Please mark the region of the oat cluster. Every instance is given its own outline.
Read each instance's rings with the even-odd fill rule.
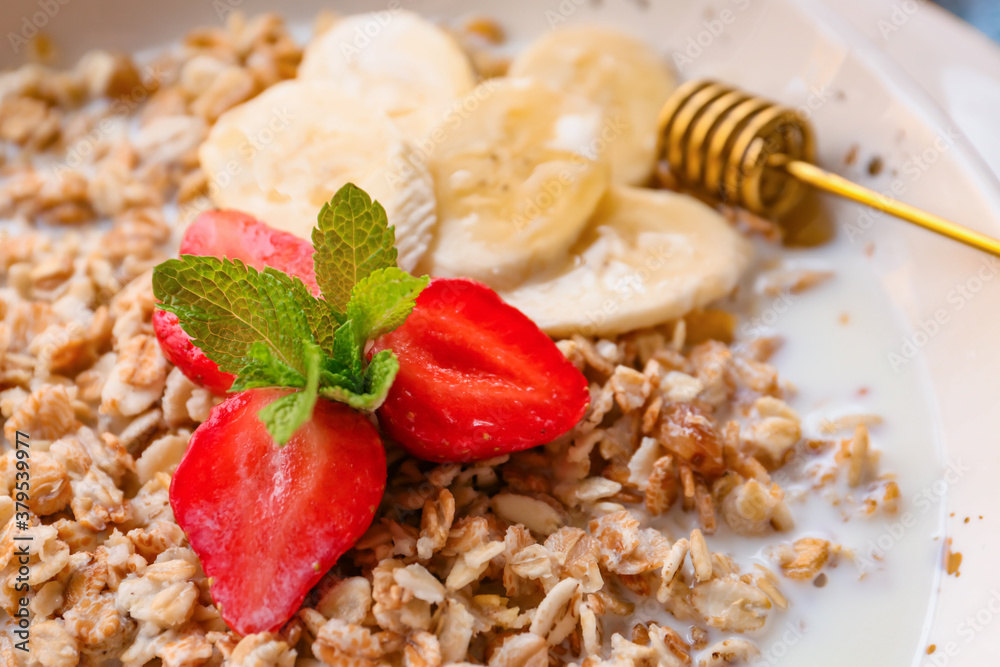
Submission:
[[[811,580],[846,552],[824,540],[797,536],[792,499],[774,476],[793,467],[815,488],[826,488],[840,476],[865,495],[854,503],[862,512],[893,511],[899,494],[894,480],[879,474],[864,422],[847,438],[804,441],[799,417],[785,401],[793,391],[767,362],[776,340],[732,344],[733,318],[711,311],[614,340],[566,339],[558,346],[591,380],[591,407],[575,430],[545,447],[466,466],[421,463],[390,447],[389,488],[372,528],[311,593],[299,614],[279,632],[239,637],[227,629],[212,601],[211,588],[167,501],[170,477],[193,431],[218,400],[167,364],[152,333],[150,268],[170,255],[181,223],[195,214],[216,178],[199,170],[196,149],[220,113],[295,73],[301,51],[275,15],[247,19],[234,12],[225,27],[195,30],[180,47],[142,68],[123,55],[94,51],[68,72],[33,64],[0,77],[0,217],[6,220],[0,241],[0,404],[5,442],[0,464],[0,625],[6,628],[16,607],[14,541],[15,432],[31,437],[31,653],[24,655],[0,632],[0,666],[70,667],[116,659],[131,667],[159,660],[166,667],[225,664],[261,667],[486,664],[496,667],[728,664],[752,660],[760,651],[743,633],[760,629],[787,606],[782,579]],[[772,567],[743,572],[728,555],[710,549],[715,531],[773,539]],[[495,25],[472,22],[464,41],[490,41]],[[503,63],[476,51],[472,57],[489,74],[502,73]]]

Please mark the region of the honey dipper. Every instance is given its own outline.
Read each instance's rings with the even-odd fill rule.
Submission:
[[[814,132],[806,119],[799,112],[715,81],[693,79],[679,87],[666,102],[660,113],[658,158],[667,162],[671,175],[680,184],[710,198],[719,199],[769,218],[780,218],[797,204],[805,192],[806,185],[859,202],[990,254],[1000,257],[1000,241],[930,213],[878,193],[816,166]]]

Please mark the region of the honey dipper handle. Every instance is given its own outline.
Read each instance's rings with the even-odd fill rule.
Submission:
[[[1000,257],[1000,241],[940,217],[924,211],[861,186],[807,162],[791,159],[781,155],[773,155],[768,161],[768,166],[781,169],[793,177],[826,192],[841,196],[885,212],[934,232],[996,256]]]

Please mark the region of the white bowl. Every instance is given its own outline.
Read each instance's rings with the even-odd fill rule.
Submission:
[[[829,201],[841,231],[836,241],[825,247],[788,253],[789,261],[835,268],[837,279],[788,303],[760,303],[759,320],[789,338],[776,360],[784,375],[801,388],[796,406],[814,420],[851,410],[878,412],[886,423],[873,431],[874,444],[884,450],[883,468],[899,472],[903,503],[899,516],[841,522],[835,508],[812,507],[812,523],[800,522],[803,530],[834,536],[859,554],[855,566],[844,560],[824,590],[792,590],[794,606],[760,638],[765,664],[896,665],[922,664],[972,666],[994,664],[1000,652],[1000,529],[1000,345],[1000,261],[851,204]],[[711,76],[808,111],[818,130],[820,163],[851,178],[988,233],[1000,237],[1000,188],[990,171],[944,115],[884,57],[825,6],[813,0],[692,0],[683,3],[628,0],[509,0],[503,4],[476,0],[415,0],[404,5],[433,17],[485,14],[499,19],[511,35],[511,48],[562,22],[596,21],[616,25],[646,39],[677,64],[684,77]],[[218,24],[234,9],[252,13],[268,9],[264,0],[174,0],[168,4],[117,0],[4,0],[0,14],[10,48],[0,50],[0,65],[19,63],[19,39],[39,27],[54,39],[65,62],[97,47],[137,51],[171,43],[195,25]],[[277,8],[307,33],[307,23],[324,4],[306,1]],[[963,557],[959,576],[945,576],[941,565],[947,539]],[[392,9],[402,4],[355,1],[329,6],[339,12]],[[874,155],[882,158],[886,169],[875,178],[864,167]],[[848,168],[844,158],[854,144],[860,147],[858,164]]]

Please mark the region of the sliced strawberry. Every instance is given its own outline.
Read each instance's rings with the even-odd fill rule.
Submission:
[[[291,234],[271,227],[247,214],[232,210],[219,210],[203,212],[186,230],[180,245],[179,254],[222,257],[241,260],[248,265],[260,270],[270,266],[301,279],[315,296],[319,296],[320,291],[315,278],[313,259],[314,249],[310,243]]]
[[[211,593],[228,625],[242,635],[278,629],[295,613],[308,592],[343,553],[353,546],[370,525],[386,485],[386,459],[377,430],[364,416],[342,404],[319,399],[311,420],[298,430],[287,445],[279,449],[257,416],[258,411],[287,392],[274,389],[259,389],[236,393],[212,410],[209,419],[196,429],[171,482],[170,501],[177,523],[183,528],[208,577],[213,578]]]
[[[176,366],[192,381],[218,395],[225,395],[235,379],[235,375],[224,372],[197,347],[193,344],[189,335],[181,328],[177,316],[166,311],[155,309],[152,316],[152,325],[166,359]]]
[[[548,443],[573,427],[583,415],[589,402],[588,381],[529,318],[505,302],[488,287],[467,279],[434,279],[418,298],[414,309],[402,326],[376,340],[372,353],[389,348],[398,356],[400,370],[378,415],[384,431],[416,457],[434,461],[473,461]]]
[[[246,214],[230,210],[204,212],[187,228],[180,245],[180,254],[222,257],[241,260],[248,265],[260,270],[270,266],[301,279],[315,296],[319,296],[320,290],[316,282],[313,263],[314,250],[311,244],[289,233],[274,229]],[[181,328],[177,316],[157,309],[153,316],[153,327],[166,358],[194,382],[219,395],[225,395],[235,378],[232,374],[223,372],[194,345],[186,332]]]

